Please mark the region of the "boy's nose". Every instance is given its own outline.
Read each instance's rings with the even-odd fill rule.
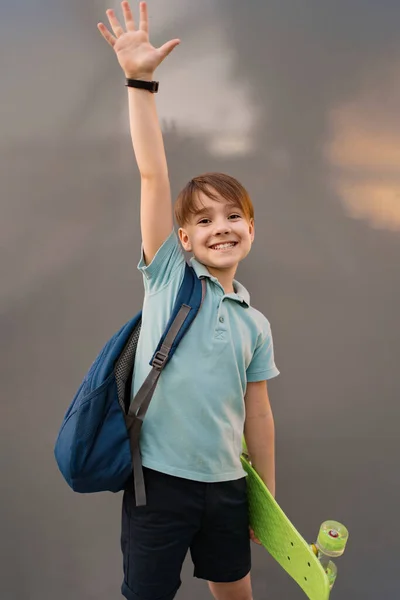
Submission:
[[[217,223],[216,226],[215,232],[217,235],[221,235],[226,234],[231,232],[231,227],[229,223],[230,222],[220,222],[222,223]]]

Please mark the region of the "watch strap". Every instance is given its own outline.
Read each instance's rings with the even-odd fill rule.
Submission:
[[[152,93],[157,93],[159,88],[159,82],[157,81],[148,81],[132,79],[126,78],[126,83],[124,84],[128,87],[131,87],[140,89],[144,89],[149,91]]]

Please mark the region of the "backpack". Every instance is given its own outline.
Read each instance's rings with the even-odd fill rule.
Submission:
[[[205,281],[198,278],[192,268],[186,263],[184,276],[169,321],[150,362],[152,369],[131,403],[131,383],[136,352],[141,326],[141,311],[123,326],[103,347],[84,378],[64,417],[55,445],[54,453],[60,471],[71,488],[76,492],[89,493],[104,491],[118,492],[125,488],[132,474],[137,506],[146,505],[146,498],[139,444],[141,426],[159,378],[200,309],[205,293]]]

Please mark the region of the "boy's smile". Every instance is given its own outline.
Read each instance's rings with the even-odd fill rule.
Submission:
[[[183,247],[187,252],[192,252],[197,260],[206,266],[211,274],[218,278],[223,287],[231,288],[233,279],[239,262],[245,258],[249,252],[254,238],[254,221],[246,218],[241,208],[232,204],[221,197],[215,200],[200,192],[198,198],[198,211],[192,215],[189,222],[179,229],[179,236]]]
[[[237,244],[237,242],[233,241],[231,242],[220,242],[214,245],[210,246],[210,248],[214,250],[221,251],[229,250],[236,246]]]

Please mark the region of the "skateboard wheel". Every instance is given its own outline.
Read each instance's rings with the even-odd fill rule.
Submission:
[[[332,557],[337,557],[343,555],[348,538],[348,531],[346,527],[337,521],[325,521],[320,528],[317,540],[316,545],[319,550],[326,555]]]

